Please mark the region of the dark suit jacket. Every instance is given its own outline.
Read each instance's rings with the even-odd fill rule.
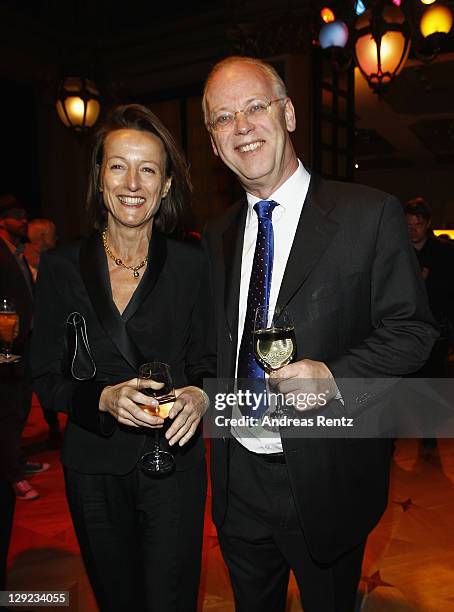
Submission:
[[[33,296],[27,283],[20,267],[4,240],[0,237],[0,297],[14,300],[19,318],[19,334],[14,343],[13,351],[19,354],[23,354],[27,344],[29,337],[33,313]],[[32,277],[30,272],[30,281],[32,284]]]
[[[426,276],[425,283],[430,307],[434,316],[440,327],[443,336],[447,338],[454,328],[454,246],[450,243],[445,243],[430,235],[421,250],[415,250],[421,269],[425,271]]]
[[[209,325],[212,315],[207,262],[200,246],[175,241],[154,230],[150,244],[148,266],[123,315],[119,313],[112,298],[107,262],[99,233],[93,234],[88,240],[44,254],[41,260],[37,283],[35,321],[32,349],[32,365],[35,389],[44,406],[49,409],[67,412],[70,416],[61,460],[68,467],[84,473],[126,474],[135,466],[142,453],[147,437],[142,430],[120,425],[111,415],[98,410],[99,398],[104,386],[134,378],[141,363],[157,360],[170,364],[176,387],[191,384],[201,385],[203,377],[213,373],[214,358],[207,349],[205,327]],[[86,318],[89,341],[97,368],[97,377],[93,381],[74,382],[62,375],[62,360],[64,349],[65,322],[69,313],[79,311]],[[199,434],[181,449],[174,449],[178,469],[188,468],[204,456],[203,442]]]
[[[427,357],[436,336],[399,201],[391,196],[366,187],[328,181],[312,176],[279,294],[278,304],[288,307],[294,320],[297,345],[297,360],[308,358],[325,362],[337,380],[345,405],[337,403],[337,414],[348,414],[371,401],[373,393],[367,384],[344,385],[342,378],[399,376],[417,370]],[[379,519],[387,503],[389,451],[389,441],[381,439],[315,439],[289,438],[280,430],[292,488],[300,518],[310,551],[318,562],[329,562],[364,539]],[[217,320],[218,377],[234,377],[237,337],[239,288],[243,237],[247,205],[245,199],[234,206],[207,230],[206,241],[210,256]],[[228,475],[228,439],[213,440],[212,453],[213,515],[218,528],[222,526],[227,505]]]

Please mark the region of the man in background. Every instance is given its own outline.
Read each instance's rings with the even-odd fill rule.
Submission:
[[[35,281],[36,279],[40,258],[42,253],[56,246],[57,237],[55,224],[51,220],[43,218],[35,218],[28,222],[28,234],[29,242],[25,244],[25,256],[32,272]]]
[[[27,216],[24,206],[11,193],[0,197],[0,298],[13,300],[19,319],[19,331],[12,348],[13,353],[22,356],[18,362],[9,364],[0,364],[0,408],[3,426],[0,434],[3,447],[2,456],[2,471],[13,486],[17,499],[26,500],[36,499],[40,495],[25,477],[49,469],[49,463],[25,462],[20,447],[20,439],[30,411],[32,391],[29,364],[29,346],[33,315],[33,277],[24,255],[24,244],[27,239]]]
[[[28,237],[29,241],[25,245],[25,256],[35,282],[37,277],[41,255],[44,252],[55,247],[57,240],[56,226],[51,220],[44,218],[36,218],[28,222]],[[49,429],[49,447],[52,449],[60,449],[62,442],[62,438],[60,433],[58,415],[56,412],[48,410],[42,405],[43,414]]]
[[[448,355],[450,342],[454,328],[454,247],[448,242],[444,242],[435,237],[432,231],[432,217],[431,210],[427,202],[421,197],[417,197],[408,201],[404,208],[410,238],[420,265],[421,275],[425,284],[431,309],[440,329],[440,336],[433,348],[430,358],[424,366],[423,371],[425,377],[443,377],[447,375]]]
[[[430,307],[439,328],[440,335],[434,345],[429,358],[426,363],[417,373],[421,378],[443,378],[448,376],[449,354],[452,343],[454,328],[454,246],[435,237],[432,230],[432,216],[430,207],[424,198],[417,197],[406,202],[404,209],[409,235],[419,262],[421,273],[426,289]],[[422,445],[426,459],[431,459],[431,452],[437,447],[436,438],[422,438]]]

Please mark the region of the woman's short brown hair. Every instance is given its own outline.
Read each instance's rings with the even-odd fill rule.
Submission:
[[[162,141],[166,154],[166,177],[172,177],[171,187],[167,195],[162,201],[154,221],[157,228],[165,234],[173,233],[177,229],[182,229],[189,223],[192,187],[187,164],[170,133],[157,116],[145,106],[138,104],[116,106],[95,133],[90,160],[88,192],[87,193],[87,209],[90,215],[94,226],[99,229],[105,227],[107,214],[102,195],[99,189],[100,169],[102,165],[105,139],[109,133],[122,129],[129,129],[152,133]]]

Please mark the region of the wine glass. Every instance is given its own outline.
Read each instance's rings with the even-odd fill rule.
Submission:
[[[269,307],[258,307],[255,312],[254,337],[254,352],[256,359],[263,368],[268,374],[286,365],[292,361],[295,355],[296,349],[296,342],[293,322],[290,313],[284,308],[276,307],[273,313]]]
[[[13,342],[18,333],[19,319],[13,300],[2,298],[0,300],[0,363],[12,363],[19,360],[20,356],[11,353]]]
[[[254,355],[257,361],[268,374],[279,369],[288,364],[294,359],[296,352],[296,341],[293,321],[291,316],[287,309],[283,308],[277,306],[274,310],[268,306],[256,308],[253,336]],[[275,411],[269,415],[272,419],[278,419],[286,415],[284,408],[281,405],[278,398],[277,405]]]
[[[174,387],[169,365],[161,362],[150,362],[140,366],[138,374],[138,389],[147,396],[154,397],[159,403],[158,407],[153,407],[146,405],[141,406],[145,411],[165,419],[168,415],[171,408],[176,399]],[[175,461],[173,455],[169,452],[161,449],[159,440],[160,436],[160,428],[154,429],[154,445],[152,451],[144,454],[141,458],[138,463],[141,468],[145,473],[157,476],[163,476],[168,474],[174,470],[175,466]]]

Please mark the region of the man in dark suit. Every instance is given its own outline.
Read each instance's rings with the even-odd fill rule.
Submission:
[[[454,328],[454,285],[453,281],[454,267],[454,247],[449,243],[443,242],[435,237],[431,228],[431,210],[426,201],[421,197],[417,197],[408,201],[404,208],[409,234],[420,266],[421,272],[426,288],[430,307],[440,330],[440,336],[435,344],[430,357],[420,374],[424,377],[446,377],[448,370],[448,358],[451,335]]]
[[[453,281],[454,267],[454,247],[449,243],[445,243],[435,237],[431,228],[432,222],[431,210],[427,202],[420,196],[406,202],[404,209],[405,216],[411,241],[420,266],[420,272],[426,288],[430,308],[437,323],[440,335],[433,347],[429,358],[418,373],[421,378],[443,378],[449,376],[449,354],[454,326],[454,285]],[[429,461],[437,445],[437,440],[433,438],[422,438],[423,456]]]
[[[18,334],[13,345],[13,353],[21,356],[20,361],[9,364],[0,364],[0,409],[3,422],[2,433],[3,450],[2,454],[3,472],[14,487],[17,498],[24,500],[35,500],[39,495],[26,479],[26,475],[43,471],[49,468],[49,463],[25,462],[20,450],[20,438],[31,408],[31,379],[28,361],[29,343],[33,314],[33,278],[23,253],[24,242],[27,238],[27,214],[22,204],[13,196],[9,194],[0,197],[0,298],[13,300],[19,319]]]
[[[214,67],[205,86],[203,108],[214,152],[236,174],[247,195],[207,229],[206,242],[211,261],[217,321],[218,377],[263,378],[253,354],[252,334],[255,305],[285,305],[294,320],[297,350],[295,361],[270,375],[270,383],[286,397],[300,393],[322,394],[333,414],[350,416],[372,403],[373,386],[344,384],[344,379],[360,377],[395,377],[417,370],[427,357],[436,335],[407,235],[401,207],[395,198],[370,188],[328,181],[309,174],[295,154],[289,135],[296,127],[295,110],[280,78],[271,66],[252,58],[228,58]],[[231,576],[237,611],[284,610],[290,568],[297,579],[305,612],[352,612],[366,538],[386,507],[390,450],[388,439],[307,438],[286,436],[286,427],[270,438],[262,427],[244,427],[233,424],[228,437],[212,440],[213,513],[223,554]],[[321,405],[311,412],[320,415]]]

